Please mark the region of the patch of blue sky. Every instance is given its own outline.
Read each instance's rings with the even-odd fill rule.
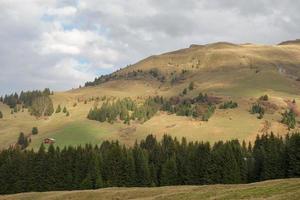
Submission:
[[[79,27],[75,25],[77,24],[67,23],[61,23],[62,26],[64,30],[68,31],[69,30],[77,29]]]
[[[93,73],[98,76],[102,75],[106,75],[111,73],[116,70],[113,68],[96,68]]]
[[[83,57],[79,57],[78,59],[77,57],[77,61],[81,64],[83,65],[90,64],[90,63],[87,59]]]
[[[107,37],[109,36],[110,30],[108,27],[105,27],[100,24],[97,24],[93,27],[95,27],[95,30],[94,31],[98,33],[100,35]]]
[[[56,18],[52,15],[44,14],[43,16],[42,14],[41,20],[46,22],[50,22],[54,20]]]

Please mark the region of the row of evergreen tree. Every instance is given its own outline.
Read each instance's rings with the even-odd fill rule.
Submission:
[[[107,121],[111,123],[112,123],[119,119],[123,121],[128,124],[130,123],[130,120],[134,120],[145,121],[149,119],[158,111],[158,107],[159,105],[155,102],[153,98],[148,98],[142,105],[138,105],[136,102],[129,98],[125,98],[123,99],[118,99],[117,101],[109,102],[104,102],[100,108],[95,107],[89,111],[88,115],[88,119],[95,120],[102,122]]]
[[[270,179],[296,177],[300,177],[300,134],[296,133],[288,136],[283,139],[272,134],[257,137],[253,146],[244,142],[241,145],[237,139],[225,142],[217,142],[212,147],[209,143],[197,142],[189,142],[183,137],[181,141],[165,135],[160,142],[152,135],[131,147],[122,146],[118,141],[105,141],[99,146],[90,145],[74,147],[70,146],[62,149],[50,145],[47,150],[42,144],[38,151],[14,149],[1,150],[0,155],[0,194],[35,191],[93,189],[105,187],[120,186],[153,186],[176,185],[195,185],[223,183],[221,184],[245,183]]]
[[[89,81],[85,83],[85,87],[98,85],[112,80],[125,79],[141,79],[150,78],[155,79],[161,82],[165,82],[166,78],[160,71],[158,68],[152,68],[152,69],[145,71],[144,71],[140,69],[127,72],[128,73],[114,73],[106,75],[101,75],[100,77],[96,77],[93,81]],[[116,71],[118,72],[120,70]]]
[[[17,104],[21,104],[26,108],[31,106],[33,102],[33,100],[37,98],[38,97],[44,96],[48,96],[52,93],[51,92],[49,88],[45,88],[43,91],[37,90],[29,91],[23,92],[25,91],[21,91],[20,95],[16,93],[11,94],[9,95],[5,95],[3,98],[1,95],[0,100],[0,101],[6,104],[11,108],[15,108]]]
[[[0,97],[0,101],[12,108],[11,113],[12,114],[17,112],[21,110],[24,111],[24,108],[28,108],[28,110],[30,114],[38,117],[45,116],[50,116],[54,112],[53,103],[50,97],[49,96],[54,93],[52,92],[51,92],[49,88],[46,88],[42,91],[38,90],[22,92],[19,95],[16,93],[9,95],[5,95],[4,97]]]
[[[120,120],[124,121],[124,123],[129,124],[131,120],[138,120],[143,122],[148,120],[156,114],[158,110],[166,111],[172,114],[176,114],[179,116],[189,116],[202,119],[203,121],[207,121],[213,114],[216,108],[216,107],[209,99],[208,95],[200,93],[197,97],[191,98],[173,97],[168,99],[161,96],[148,97],[143,104],[139,105],[136,102],[129,98],[119,99],[117,101],[109,102],[110,101],[104,102],[100,108],[95,107],[90,110],[87,117],[88,119],[95,120],[102,122],[107,121],[112,123],[119,119]]]

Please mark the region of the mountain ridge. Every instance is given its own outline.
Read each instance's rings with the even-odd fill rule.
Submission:
[[[32,143],[29,148],[37,148],[45,137],[57,138],[57,146],[85,144],[91,142],[98,142],[109,139],[117,139],[127,145],[132,145],[135,140],[139,140],[149,133],[153,133],[159,138],[166,133],[179,138],[183,136],[191,141],[198,140],[211,142],[235,138],[240,140],[253,141],[257,135],[272,131],[277,134],[284,135],[289,131],[286,125],[281,123],[282,113],[289,109],[292,101],[295,100],[296,111],[300,106],[300,45],[276,45],[236,44],[220,42],[206,45],[192,45],[192,47],[148,57],[134,64],[107,75],[99,77],[83,87],[62,92],[56,92],[49,97],[53,100],[54,109],[59,106],[68,108],[69,116],[67,117],[61,113],[54,113],[51,117],[36,119],[25,111],[11,114],[11,109],[6,105],[0,103],[0,109],[3,113],[4,118],[0,120],[0,148],[15,143],[20,132],[29,133],[33,127],[38,126],[40,133],[32,138]],[[101,123],[87,119],[87,115],[92,108],[101,106],[106,100],[114,101],[128,97],[140,104],[149,97],[160,96],[167,98],[195,99],[201,93],[220,98],[222,102],[231,101],[238,103],[238,108],[227,110],[216,109],[214,115],[206,122],[191,118],[163,112],[159,112],[149,120],[143,123],[133,122],[129,125],[118,122],[111,124],[106,122]],[[250,113],[251,106],[259,101],[260,96],[268,95],[269,99],[265,106],[270,107],[272,111],[266,113],[263,119],[259,119]],[[192,82],[194,86],[193,90],[188,89]],[[300,121],[299,116],[296,121]],[[299,125],[295,130],[299,130]]]

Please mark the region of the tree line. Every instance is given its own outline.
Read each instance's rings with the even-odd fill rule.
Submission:
[[[107,121],[110,123],[112,123],[118,120],[125,121],[123,122],[129,124],[131,119],[132,120],[138,120],[142,122],[149,120],[159,109],[159,105],[156,100],[156,98],[149,97],[149,98],[144,101],[145,102],[140,105],[138,105],[138,103],[134,101],[130,98],[119,99],[116,101],[110,102],[108,101],[104,102],[100,108],[95,107],[89,111],[88,115],[88,119],[95,120],[102,122]]]
[[[8,105],[11,108],[15,108],[17,104],[21,104],[26,108],[31,106],[35,98],[36,99],[38,97],[51,95],[51,92],[49,88],[45,88],[43,91],[39,90],[27,91],[21,91],[20,96],[18,93],[14,93],[9,95],[5,95],[3,98],[1,95],[0,99],[3,103]]]
[[[195,185],[210,184],[225,184],[246,183],[271,179],[281,178],[300,177],[300,133],[288,135],[284,138],[272,134],[257,136],[254,144],[242,142],[242,145],[237,139],[225,142],[219,141],[212,145],[207,142],[188,142],[184,137],[180,141],[165,134],[159,142],[153,135],[148,135],[145,139],[129,148],[116,141],[105,141],[99,146],[88,145],[75,147],[70,146],[62,149],[50,145],[47,150],[43,144],[36,153],[32,150],[9,149],[0,151],[0,194],[34,191],[92,189],[107,187],[122,186],[130,187],[135,186]]]
[[[149,120],[152,117],[160,110],[162,111],[166,111],[171,114],[175,114],[179,116],[189,116],[194,118],[198,118],[204,121],[208,121],[213,114],[216,108],[215,104],[216,104],[215,100],[211,100],[207,94],[200,93],[197,97],[193,98],[185,98],[177,96],[176,97],[166,98],[161,96],[149,97],[140,105],[136,102],[129,98],[119,99],[116,101],[111,102],[107,101],[102,104],[100,108],[95,107],[90,110],[87,116],[88,119],[95,120],[102,122],[107,121],[112,123],[118,120],[124,121],[124,123],[129,124],[131,120],[138,120],[142,122]]]
[[[155,79],[161,82],[165,82],[166,81],[166,77],[162,74],[158,68],[152,68],[152,69],[145,71],[141,70],[141,69],[130,71],[126,73],[116,73],[120,71],[121,70],[118,70],[114,73],[113,73],[106,75],[101,75],[100,77],[96,77],[93,81],[89,81],[85,83],[85,87],[98,85],[112,80],[127,79],[127,80],[130,79],[132,80],[137,79],[144,79],[146,78]]]
[[[52,92],[51,92],[49,88],[45,88],[42,92],[41,90],[27,91],[25,92],[21,91],[20,95],[16,93],[15,93],[8,95],[3,96],[5,97],[0,96],[0,101],[9,106],[12,110],[11,109],[11,114],[20,110],[20,106],[21,107],[23,112],[23,108],[28,108],[30,113],[31,114],[38,117],[43,116],[49,116],[53,113],[54,109],[53,108],[53,104],[51,99],[49,96],[54,93]]]

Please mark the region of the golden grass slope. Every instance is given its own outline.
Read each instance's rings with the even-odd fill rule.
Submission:
[[[153,188],[110,188],[94,190],[70,191],[44,192],[40,193],[36,192],[11,195],[0,196],[0,200],[66,200],[64,199],[73,200],[118,200],[174,200],[190,200],[221,199],[225,200],[244,199],[261,199],[272,200],[270,199],[278,200],[282,199],[287,200],[298,200],[300,197],[300,179],[287,179],[283,180],[275,180],[249,184],[229,185],[182,186],[176,186]]]
[[[129,71],[141,69],[145,71],[155,67],[166,73],[176,70],[186,69],[200,71],[204,69],[210,71],[221,67],[232,68],[270,68],[275,67],[278,65],[283,66],[298,65],[295,70],[299,76],[300,52],[300,45],[259,45],[247,44],[239,45],[221,42],[222,43],[215,43],[206,45],[192,46],[189,48],[176,51],[156,56],[152,56],[121,70],[116,73],[125,73]]]
[[[29,134],[33,126],[37,126],[40,134],[32,137],[31,147],[37,148],[45,137],[54,137],[58,139],[57,144],[61,146],[72,144],[99,143],[105,139],[118,139],[126,144],[131,144],[151,133],[160,137],[164,134],[169,134],[178,138],[185,137],[189,140],[198,140],[211,141],[235,139],[246,140],[253,140],[257,134],[262,134],[265,130],[267,124],[267,131],[272,131],[276,134],[284,134],[288,131],[286,126],[280,123],[280,113],[286,109],[288,105],[285,101],[295,99],[300,108],[300,81],[296,80],[300,77],[300,45],[293,43],[282,45],[264,45],[244,44],[240,45],[223,42],[205,45],[193,45],[189,48],[150,57],[114,73],[119,74],[125,74],[131,71],[140,69],[146,71],[157,67],[167,78],[173,73],[180,75],[184,69],[188,71],[181,81],[173,85],[168,82],[162,83],[155,79],[126,80],[122,79],[107,82],[97,86],[80,88],[64,92],[56,92],[51,96],[55,109],[57,105],[66,106],[71,115],[67,118],[63,113],[55,114],[48,118],[38,119],[29,115],[27,111],[10,114],[10,110],[7,106],[0,103],[0,110],[4,113],[4,118],[0,120],[0,149],[5,148],[16,142],[20,131]],[[193,98],[201,92],[205,92],[222,97],[225,100],[233,100],[238,102],[240,106],[234,110],[218,110],[208,122],[201,122],[189,118],[159,113],[144,124],[133,123],[129,126],[122,123],[109,124],[86,120],[89,109],[96,105],[94,100],[84,105],[84,101],[92,97],[105,97],[117,98],[130,97],[134,99],[139,99],[154,95],[177,96],[192,80],[195,84],[195,89],[186,95]],[[268,93],[271,102],[279,106],[279,110],[273,114],[266,114],[264,119],[260,120],[249,114],[250,105],[260,96]],[[72,105],[77,102],[77,107]]]

